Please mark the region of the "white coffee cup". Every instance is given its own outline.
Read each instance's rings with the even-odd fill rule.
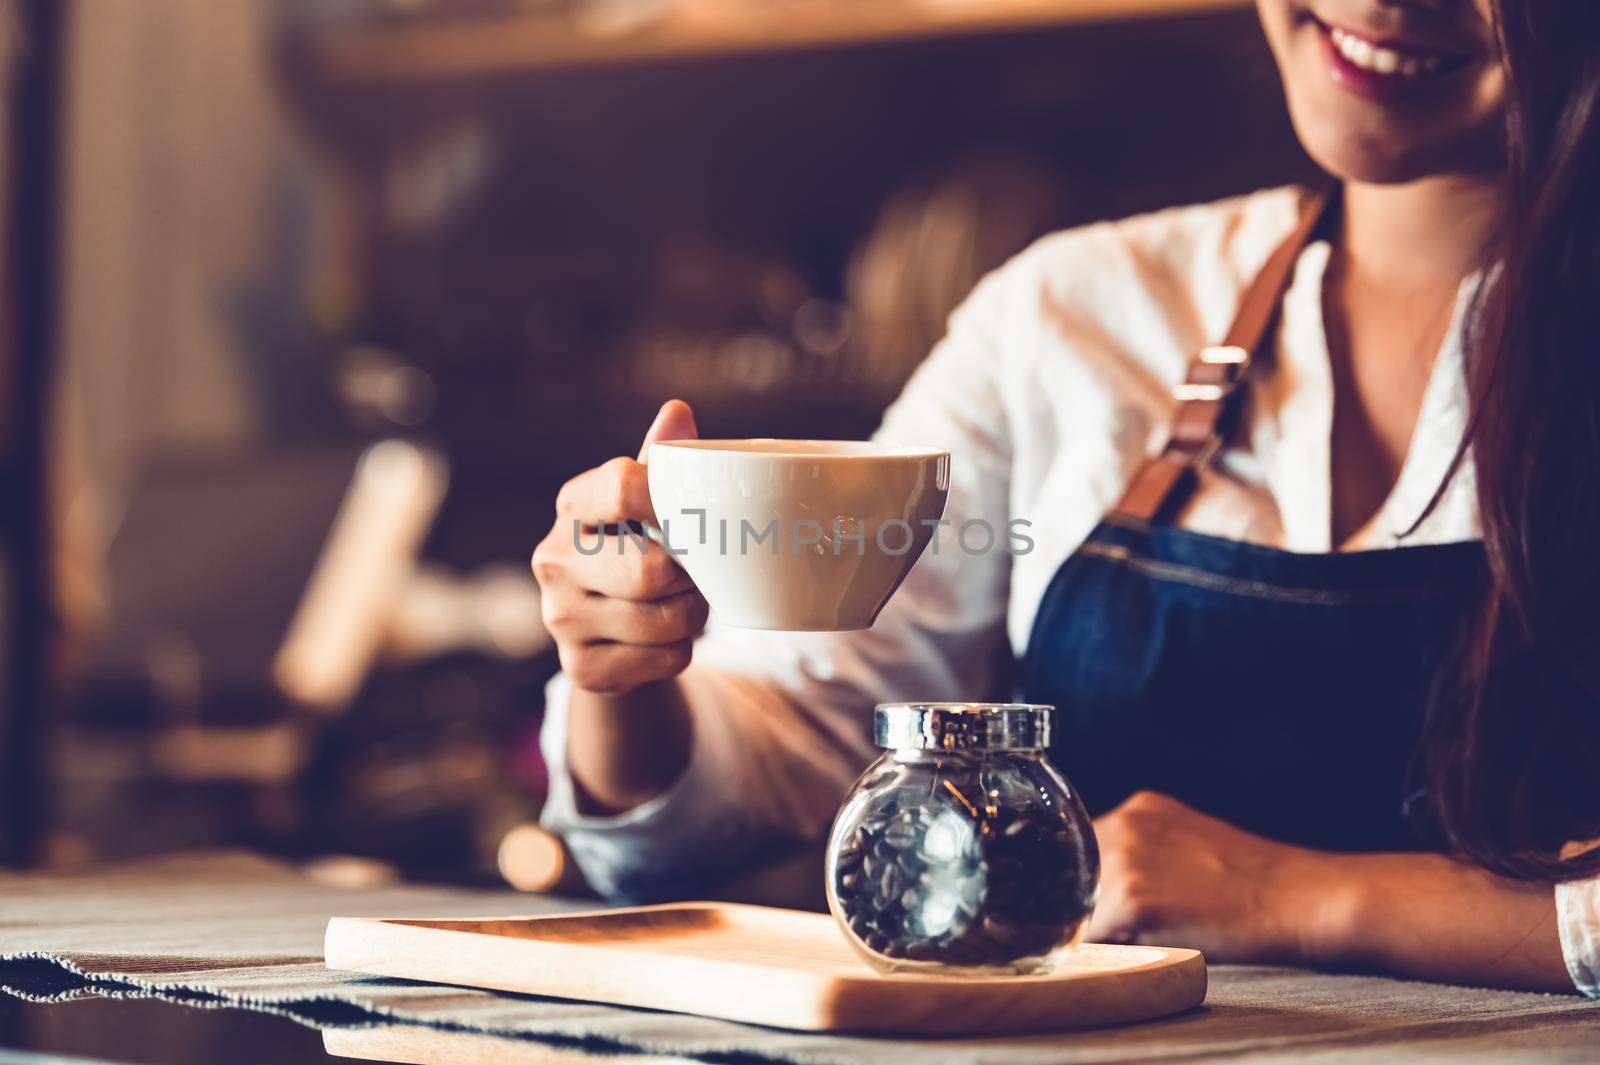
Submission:
[[[647,455],[648,482],[662,540],[701,591],[720,622],[743,628],[796,631],[836,631],[869,628],[934,536],[948,496],[951,457],[944,451],[869,442],[752,439],[671,441],[652,444]]]

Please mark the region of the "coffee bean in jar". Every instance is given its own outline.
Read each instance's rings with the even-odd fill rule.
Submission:
[[[1098,894],[1099,857],[1091,822],[1072,788],[1046,758],[1054,708],[1015,704],[925,704],[879,705],[875,718],[876,740],[887,752],[863,774],[837,817],[830,838],[826,867],[828,904],[854,946],[875,967],[886,972],[950,972],[964,975],[1048,972],[1082,938]]]

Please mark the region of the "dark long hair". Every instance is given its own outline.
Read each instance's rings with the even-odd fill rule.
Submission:
[[[1526,880],[1561,881],[1600,873],[1600,850],[1563,862],[1558,853],[1564,841],[1600,838],[1600,4],[1590,0],[1498,0],[1498,28],[1507,80],[1504,216],[1470,323],[1468,377],[1471,410],[1464,452],[1471,455],[1490,575],[1484,604],[1455,667],[1444,675],[1430,711],[1423,756],[1433,811],[1456,853],[1494,872]]]

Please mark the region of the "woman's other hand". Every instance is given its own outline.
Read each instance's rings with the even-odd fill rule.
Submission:
[[[1246,961],[1309,965],[1328,960],[1346,913],[1340,856],[1272,842],[1197,811],[1166,795],[1141,791],[1095,822],[1102,861],[1101,897],[1089,930],[1090,941],[1137,943],[1200,948],[1213,962]]]
[[[1088,934],[1091,940],[1199,948],[1213,962],[1251,962],[1362,969],[1436,981],[1544,991],[1572,991],[1572,981],[1563,964],[1551,886],[1509,881],[1439,853],[1332,854],[1276,843],[1248,833],[1164,795],[1141,792],[1095,822],[1102,858],[1102,894]]]

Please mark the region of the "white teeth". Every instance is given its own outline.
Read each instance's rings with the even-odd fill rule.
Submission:
[[[1415,77],[1436,72],[1442,64],[1442,57],[1436,55],[1404,54],[1396,50],[1376,45],[1371,41],[1336,27],[1329,27],[1330,39],[1338,51],[1355,66],[1382,74]]]

